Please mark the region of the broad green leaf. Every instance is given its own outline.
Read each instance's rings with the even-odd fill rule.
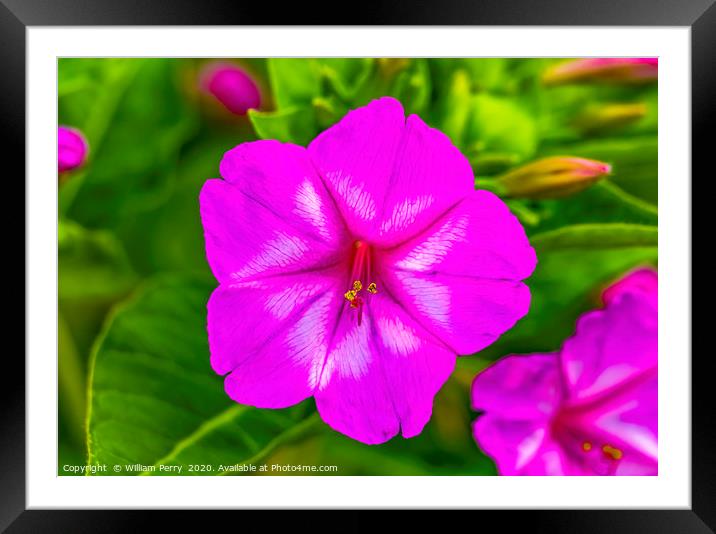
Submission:
[[[271,139],[303,145],[307,145],[317,134],[317,127],[315,110],[311,105],[300,107],[288,107],[274,112],[263,112],[250,110],[248,114],[258,136],[263,139]]]
[[[619,223],[596,223],[592,224],[584,224],[572,225],[533,235],[529,240],[538,253],[554,250],[575,250],[604,249],[657,246],[658,242],[658,231],[656,226]]]
[[[60,299],[105,299],[123,295],[130,290],[136,282],[136,276],[121,244],[111,232],[102,230],[87,230],[75,223],[67,220],[60,220],[58,227],[58,294]]]
[[[171,277],[156,280],[115,312],[96,345],[91,372],[88,425],[89,465],[131,465],[158,466],[152,474],[162,474],[159,465],[183,465],[185,475],[189,464],[208,464],[214,466],[212,472],[196,472],[187,474],[220,474],[218,466],[257,462],[278,445],[315,427],[304,419],[305,406],[282,410],[260,410],[233,403],[224,392],[222,378],[215,375],[210,367],[206,331],[206,304],[213,285],[181,278]],[[123,471],[116,473],[111,470],[106,474],[134,474]]]
[[[70,178],[60,189],[60,210],[87,227],[115,227],[126,214],[154,208],[166,199],[171,190],[178,153],[182,145],[196,129],[196,109],[189,105],[180,88],[177,63],[171,60],[159,59],[130,59],[118,64],[110,78],[105,80],[92,95],[72,94],[72,100],[81,102],[82,108],[76,101],[74,115],[79,118],[73,125],[85,131],[90,147],[89,159],[84,173]]]

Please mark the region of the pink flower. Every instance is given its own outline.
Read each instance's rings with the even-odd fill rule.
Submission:
[[[545,83],[552,85],[588,81],[598,81],[632,83],[648,82],[658,79],[658,58],[584,58],[561,63],[549,69],[543,77]]]
[[[83,135],[78,129],[63,126],[58,126],[58,172],[64,172],[77,168],[84,164],[88,153],[88,144]]]
[[[494,459],[501,475],[656,475],[657,468],[657,273],[649,269],[642,269],[631,274],[605,291],[606,308],[586,313],[578,321],[575,335],[566,341],[559,353],[508,356],[479,374],[472,384],[472,398],[474,409],[486,412],[474,423],[474,436],[481,448]]]
[[[489,345],[528,311],[530,295],[522,280],[531,274],[537,260],[517,219],[493,193],[474,190],[471,166],[446,136],[413,115],[406,119],[400,102],[384,97],[347,114],[338,124],[320,134],[307,148],[271,141],[244,143],[226,153],[219,169],[224,179],[206,181],[199,198],[208,259],[219,285],[208,302],[208,328],[212,367],[224,376],[226,392],[237,402],[264,408],[283,408],[313,396],[322,419],[336,430],[365,443],[382,443],[401,431],[406,438],[419,434],[431,415],[433,397],[454,369],[456,354],[471,354]]]
[[[202,89],[215,97],[231,112],[237,115],[244,115],[250,109],[258,109],[261,103],[261,95],[258,87],[254,80],[243,70],[238,66],[228,62],[215,62],[207,65],[202,72],[200,85]]]

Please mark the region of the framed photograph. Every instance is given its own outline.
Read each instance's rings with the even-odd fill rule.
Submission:
[[[701,132],[712,125],[715,8],[707,0],[682,6],[667,1],[656,10],[642,2],[535,6],[441,4],[439,17],[419,6],[405,18],[397,6],[359,16],[347,26],[266,26],[252,13],[182,4],[173,13],[121,3],[106,11],[100,2],[7,2],[0,6],[6,95],[2,103],[10,156],[24,153],[26,263],[25,385],[5,392],[1,526],[11,532],[90,529],[110,523],[123,532],[144,520],[119,509],[530,509],[529,524],[557,532],[635,531],[708,532],[714,527],[713,445],[705,371],[691,351],[691,176],[707,152]]]

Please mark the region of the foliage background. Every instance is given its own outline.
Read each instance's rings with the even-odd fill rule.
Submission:
[[[540,81],[544,70],[560,59],[236,59],[256,77],[263,89],[264,105],[246,117],[235,117],[197,89],[198,73],[205,59],[59,59],[59,123],[82,129],[92,147],[86,167],[59,179],[59,475],[64,464],[242,464],[246,463],[339,465],[339,475],[495,475],[495,466],[472,441],[468,390],[473,376],[492,361],[511,352],[554,351],[573,330],[575,319],[584,310],[598,306],[601,288],[631,268],[657,261],[657,83],[635,86],[588,84],[547,87]],[[206,265],[197,194],[206,179],[218,176],[218,165],[225,151],[246,140],[273,138],[305,145],[319,132],[339,120],[345,112],[382,95],[396,96],[407,109],[448,134],[472,163],[478,181],[484,185],[511,168],[549,154],[594,158],[614,165],[612,175],[582,192],[560,200],[510,199],[506,201],[522,221],[538,254],[539,265],[528,283],[533,295],[530,313],[496,343],[477,355],[459,358],[456,371],[437,396],[432,419],[418,438],[396,438],[381,446],[367,446],[336,433],[319,420],[312,399],[287,410],[261,410],[234,404],[223,392],[223,380],[210,369],[205,324],[205,304],[216,283]],[[596,129],[585,127],[580,119],[613,103],[644,103],[646,112],[642,118]]]

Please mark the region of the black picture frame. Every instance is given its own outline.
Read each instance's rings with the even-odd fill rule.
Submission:
[[[712,151],[707,132],[715,128],[713,97],[716,91],[716,0],[484,0],[469,3],[457,0],[372,2],[355,10],[355,15],[338,15],[335,3],[326,6],[284,3],[281,9],[267,14],[262,4],[224,0],[121,0],[0,0],[0,41],[2,148],[6,187],[10,181],[18,190],[13,199],[24,198],[24,161],[20,156],[25,148],[25,32],[27,26],[98,25],[244,25],[319,24],[384,25],[480,25],[689,26],[692,33],[692,173],[705,179],[713,177]],[[477,512],[483,514],[499,514],[500,528],[522,525],[531,532],[576,533],[607,532],[662,532],[695,533],[716,531],[716,432],[711,409],[711,379],[707,367],[710,351],[692,358],[692,507],[688,510],[660,510]],[[6,351],[3,365],[6,378],[0,392],[0,529],[10,532],[124,532],[148,526],[146,511],[25,511],[25,368],[16,351]],[[362,512],[350,512],[355,516],[349,523],[356,530],[369,530],[375,523]],[[163,514],[162,525],[166,530],[173,521],[189,526],[185,513]],[[21,302],[19,283],[5,288],[4,295],[11,302]],[[709,225],[692,218],[693,234]],[[15,202],[21,212],[8,222],[24,216],[24,202]],[[16,320],[26,315],[14,306]]]

